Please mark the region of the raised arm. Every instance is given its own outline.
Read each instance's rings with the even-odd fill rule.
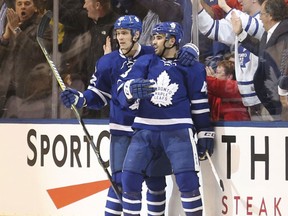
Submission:
[[[250,35],[243,29],[242,22],[241,18],[237,15],[235,11],[232,11],[231,16],[231,21],[233,28],[234,33],[238,36],[238,40],[240,41],[242,46],[243,46],[255,55],[258,56],[259,54],[259,40],[255,38]]]
[[[198,10],[199,10],[198,17],[198,25],[200,32],[209,38],[223,43],[227,45],[231,45],[234,44],[235,40],[235,35],[234,33],[230,22],[224,19],[218,20],[214,20],[202,6],[199,1]]]

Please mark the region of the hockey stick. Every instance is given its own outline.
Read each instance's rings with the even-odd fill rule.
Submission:
[[[208,152],[206,152],[206,156],[207,156],[209,162],[212,169],[212,171],[214,175],[214,176],[218,183],[221,190],[224,191],[224,185],[222,179],[220,179],[214,166],[210,156]]]
[[[37,33],[37,41],[53,73],[53,74],[57,81],[62,91],[66,90],[66,86],[64,83],[56,66],[52,60],[52,59],[45,47],[43,37],[46,29],[49,27],[52,16],[52,12],[51,11],[47,11],[43,16],[38,26]],[[82,127],[85,134],[87,138],[89,143],[93,149],[97,157],[99,163],[103,169],[111,183],[111,185],[117,196],[117,197],[121,203],[122,202],[121,197],[121,193],[118,187],[114,181],[113,182],[112,177],[107,168],[108,168],[109,164],[104,162],[100,154],[100,152],[99,147],[98,147],[94,144],[93,140],[86,127],[82,118],[79,113],[77,109],[73,104],[71,108],[72,109],[78,121]]]

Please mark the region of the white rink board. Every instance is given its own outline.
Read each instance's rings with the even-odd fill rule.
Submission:
[[[26,216],[44,216],[48,215],[59,216],[103,216],[107,191],[106,187],[95,191],[95,185],[104,185],[100,181],[107,180],[106,174],[99,165],[93,149],[85,142],[82,127],[78,124],[70,124],[64,121],[57,121],[47,124],[43,121],[39,123],[0,123],[0,171],[1,175],[0,182],[0,215]],[[275,216],[288,215],[288,140],[286,140],[288,124],[279,128],[276,123],[267,124],[267,127],[259,127],[259,124],[250,126],[246,122],[245,127],[241,125],[223,126],[216,127],[216,137],[215,150],[212,159],[219,175],[224,181],[225,191],[221,191],[217,185],[207,160],[201,164],[204,188],[205,216],[211,216],[229,215],[228,216],[263,215]],[[108,124],[93,125],[87,124],[88,131],[94,138],[94,143],[100,142],[102,159],[107,160],[109,156],[109,140],[107,136]],[[52,199],[47,190],[76,185],[87,185],[81,198],[75,199],[78,195],[76,191],[67,190],[61,191]],[[167,204],[166,216],[175,216],[183,210],[176,210],[180,200],[176,197],[177,204]],[[171,198],[172,182],[168,177],[167,199]],[[146,210],[144,202],[142,215],[146,215]],[[104,134],[103,139],[98,137]]]
[[[225,187],[224,193],[214,185],[215,180],[208,171],[209,165],[205,162],[202,166],[203,179],[206,186],[205,190],[206,216],[220,215],[235,216],[257,215],[264,216],[264,215],[273,216],[288,215],[288,138],[287,127],[277,127],[277,122],[272,123],[267,123],[267,127],[217,127],[216,132],[216,139],[215,150],[212,158],[219,176],[223,179]],[[257,123],[258,126],[262,124]]]

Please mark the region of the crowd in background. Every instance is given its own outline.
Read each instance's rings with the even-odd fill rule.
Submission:
[[[287,60],[282,53],[288,52],[288,32],[284,30],[280,33],[285,35],[283,49],[270,50],[276,58],[275,63],[265,73],[261,73],[259,67],[265,67],[262,60],[272,57],[266,55],[265,48],[256,51],[250,50],[239,41],[240,33],[233,29],[232,21],[236,23],[237,18],[241,17],[243,30],[260,42],[266,31],[264,22],[271,22],[271,20],[266,21],[263,13],[268,13],[276,23],[280,22],[287,27],[288,12],[283,0],[277,0],[277,4],[282,2],[284,6],[280,8],[273,8],[273,2],[271,11],[262,12],[265,7],[260,8],[264,0],[199,0],[195,1],[185,0],[59,0],[58,63],[57,67],[67,86],[82,91],[88,86],[91,76],[94,72],[97,60],[104,55],[108,46],[112,50],[118,49],[113,29],[114,22],[123,14],[137,15],[143,21],[143,32],[139,41],[141,44],[150,45],[151,31],[153,26],[161,21],[177,21],[183,26],[184,35],[181,45],[192,41],[192,15],[193,7],[192,2],[198,2],[198,22],[193,25],[199,29],[199,48],[200,52],[199,61],[206,65],[209,100],[213,121],[246,121],[251,120],[264,121],[287,120],[287,92],[281,91],[283,95],[278,95],[278,83],[281,79],[281,88],[288,89],[288,83],[285,78],[288,66]],[[53,74],[36,40],[37,28],[43,14],[48,10],[53,10],[53,0],[0,0],[0,32],[2,36],[0,42],[0,118],[52,118],[53,91],[52,86]],[[83,109],[80,114],[85,118],[109,118],[109,105],[106,109],[96,110]],[[64,108],[60,101],[57,105],[57,118],[74,118],[73,113]],[[52,28],[44,34],[45,43],[47,50],[52,51]],[[272,10],[279,10],[277,17]],[[242,39],[245,45],[247,39]]]

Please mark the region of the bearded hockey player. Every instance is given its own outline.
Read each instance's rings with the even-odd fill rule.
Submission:
[[[172,166],[181,195],[182,206],[187,216],[198,216],[202,215],[202,200],[199,188],[199,179],[197,173],[200,169],[199,164],[199,159],[205,159],[206,150],[210,155],[213,153],[214,133],[211,127],[209,106],[207,97],[206,78],[206,74],[204,65],[196,61],[190,66],[182,66],[177,59],[177,53],[183,33],[180,24],[173,22],[165,22],[156,25],[153,30],[153,40],[154,54],[147,55],[140,57],[119,83],[119,100],[123,106],[134,108],[129,105],[135,101],[139,101],[138,110],[134,122],[132,126],[136,131],[132,138],[131,142],[124,161],[122,177],[123,195],[123,211],[125,216],[136,215],[140,215],[141,209],[141,189],[144,178],[142,173],[150,162],[150,158],[158,157],[162,154],[166,154]],[[198,137],[198,141],[197,145],[193,136],[195,132]],[[193,48],[194,52],[198,50]]]

